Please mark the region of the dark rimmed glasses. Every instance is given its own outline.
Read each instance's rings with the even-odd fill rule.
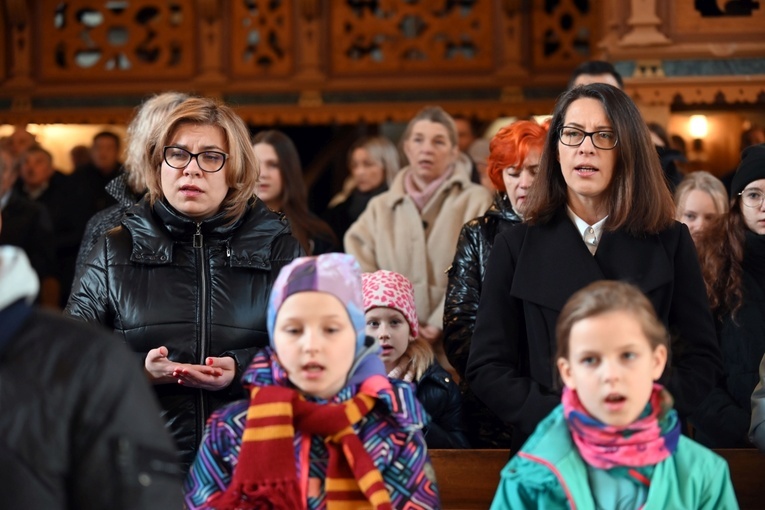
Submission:
[[[205,151],[195,154],[183,148],[174,146],[165,146],[163,154],[165,162],[171,167],[175,169],[185,169],[193,158],[195,159],[199,168],[203,171],[209,173],[214,173],[219,171],[225,164],[228,154],[218,151]]]
[[[765,194],[758,189],[748,189],[750,190],[745,190],[737,194],[741,197],[741,198],[744,205],[751,208],[760,208],[762,205],[765,198]]]
[[[559,139],[562,144],[567,146],[576,147],[580,146],[584,141],[586,137],[590,137],[592,143],[596,148],[606,150],[611,150],[615,148],[618,141],[616,135],[613,131],[603,130],[605,131],[587,132],[575,127],[569,127],[565,126],[559,129]]]

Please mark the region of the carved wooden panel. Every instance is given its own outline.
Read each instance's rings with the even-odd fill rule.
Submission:
[[[232,72],[238,76],[250,77],[255,76],[285,76],[292,71],[294,63],[293,37],[294,29],[294,2],[286,0],[230,0],[232,8],[232,46],[229,53]]]
[[[493,61],[493,49],[492,0],[338,0],[331,2],[331,26],[330,51],[332,73],[342,75],[388,73],[400,71],[444,71],[457,73],[491,68]]]
[[[744,84],[739,77],[728,77],[716,76],[714,77],[697,77],[680,81],[676,80],[664,80],[630,84],[626,86],[627,91],[635,100],[647,105],[698,104],[715,104],[719,105],[749,103],[755,104],[759,102],[761,97],[765,96],[765,80],[751,80]]]
[[[540,0],[534,2],[532,24],[534,33],[532,42],[534,69],[572,69],[580,62],[595,58],[599,19],[595,10],[595,2],[588,0]]]
[[[38,3],[36,15],[38,34],[44,34],[39,40],[39,54],[35,59],[40,63],[38,73],[43,80],[120,80],[126,78],[179,78],[192,75],[194,69],[196,36],[194,0],[43,0]]]
[[[496,72],[503,80],[512,79],[518,76],[528,76],[530,70],[528,66],[531,52],[528,43],[532,32],[531,23],[531,15],[527,6],[522,6],[520,1],[504,1],[495,6],[495,16],[498,33],[494,40],[497,52],[496,65]]]
[[[740,41],[765,42],[765,2],[761,1],[739,0],[726,1],[718,0],[696,0],[692,2],[671,2],[673,10],[667,18],[671,25],[675,41],[709,41],[709,35],[725,36],[729,42]]]

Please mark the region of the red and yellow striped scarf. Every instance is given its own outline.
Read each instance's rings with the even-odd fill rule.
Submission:
[[[274,386],[253,388],[238,462],[228,489],[210,502],[212,508],[219,510],[272,509],[304,509],[307,503],[302,498],[296,472],[293,441],[296,430],[308,435],[317,435],[324,438],[329,454],[328,468],[325,489],[328,510],[347,510],[361,508],[371,508],[375,510],[392,510],[390,497],[378,470],[351,426],[358,422],[374,407],[376,396],[364,393],[362,388],[354,398],[339,404],[318,404],[306,401],[300,393],[291,389]]]

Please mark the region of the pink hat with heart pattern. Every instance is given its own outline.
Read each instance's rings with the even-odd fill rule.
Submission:
[[[399,311],[405,318],[410,328],[410,333],[413,338],[417,338],[419,331],[419,326],[415,304],[413,285],[407,278],[396,272],[385,270],[379,270],[373,273],[362,273],[363,304],[365,313],[373,308],[380,307],[390,308]]]

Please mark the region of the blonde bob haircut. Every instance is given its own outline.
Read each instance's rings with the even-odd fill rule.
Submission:
[[[143,193],[146,188],[144,168],[150,167],[150,154],[146,149],[150,141],[155,138],[153,133],[162,127],[166,118],[176,107],[191,96],[180,92],[166,92],[154,96],[146,100],[137,108],[134,116],[127,128],[127,141],[125,155],[124,168],[128,185],[135,193]]]
[[[259,173],[259,166],[251,144],[248,128],[240,117],[229,107],[219,101],[208,98],[191,97],[182,102],[166,117],[164,125],[157,130],[153,141],[148,144],[148,150],[150,166],[146,169],[145,178],[151,204],[164,197],[161,186],[161,167],[164,161],[164,147],[171,144],[172,139],[180,126],[186,124],[218,127],[223,131],[228,157],[221,171],[225,172],[226,182],[229,188],[228,193],[221,205],[231,223],[239,219],[245,212],[252,196]]]

